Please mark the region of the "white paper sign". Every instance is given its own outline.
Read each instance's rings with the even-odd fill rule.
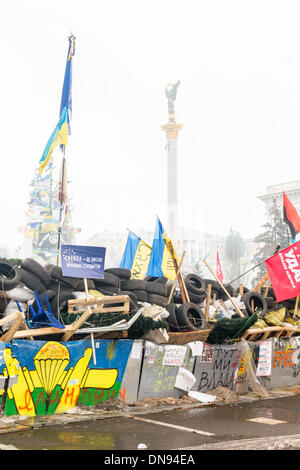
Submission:
[[[181,366],[184,364],[184,360],[186,352],[186,346],[169,345],[165,347],[165,352],[164,357],[162,363],[162,365],[171,366]]]
[[[196,380],[195,376],[189,371],[188,370],[181,367],[180,367],[177,374],[175,383],[175,387],[186,391],[190,391]]]
[[[214,401],[217,397],[213,395],[205,393],[194,391],[189,391],[188,394],[189,397],[196,399],[199,401],[203,403],[209,403]]]
[[[190,347],[192,352],[192,356],[202,356],[203,350],[203,342],[199,341],[195,341],[193,342],[189,342],[188,344]]]
[[[256,376],[270,376],[271,374],[272,356],[272,341],[261,341],[260,343],[259,356],[256,374]]]
[[[131,358],[134,359],[140,359],[141,355],[142,347],[142,343],[138,343],[134,342],[132,346],[131,353]]]

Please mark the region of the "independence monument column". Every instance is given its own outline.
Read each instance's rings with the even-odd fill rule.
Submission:
[[[169,120],[167,124],[161,126],[162,130],[166,132],[168,157],[167,168],[167,194],[168,216],[168,225],[166,229],[167,233],[172,237],[176,237],[177,221],[177,141],[179,130],[184,126],[181,124],[177,124],[175,120],[175,111],[174,104],[178,87],[181,81],[177,81],[176,83],[170,83],[166,86],[165,91],[168,101],[168,106]]]

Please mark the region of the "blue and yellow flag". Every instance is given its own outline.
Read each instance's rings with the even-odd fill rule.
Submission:
[[[129,231],[126,245],[122,259],[119,267],[131,270],[131,279],[144,279],[148,267],[149,261],[151,254],[151,247],[139,237],[134,234],[133,232]]]
[[[178,261],[172,242],[168,237],[158,217],[157,220],[153,242],[152,246],[152,250],[147,272],[147,275],[155,277],[164,277],[173,280],[176,278],[176,273],[169,243],[173,247],[174,258]]]
[[[50,158],[55,147],[59,145],[63,151],[67,144],[68,136],[71,132],[70,127],[70,123],[72,111],[72,58],[75,53],[75,38],[72,34],[69,38],[69,44],[65,74],[62,93],[59,121],[51,135],[44,150],[43,154],[39,162],[40,164],[39,171],[40,175],[46,166]]]

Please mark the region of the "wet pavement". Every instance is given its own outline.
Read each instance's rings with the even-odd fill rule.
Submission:
[[[298,450],[300,446],[300,393],[282,392],[268,399],[241,397],[237,403],[214,405],[191,405],[160,407],[153,409],[141,409],[131,408],[122,411],[79,413],[74,412],[61,415],[52,415],[48,417],[23,418],[19,417],[3,417],[0,421],[0,449],[35,450],[78,450],[126,451],[142,448],[149,450],[179,450],[184,451],[225,449],[275,449]]]

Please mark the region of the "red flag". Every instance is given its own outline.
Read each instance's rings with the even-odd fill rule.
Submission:
[[[290,229],[293,240],[294,238],[295,240],[296,234],[300,232],[300,218],[296,209],[290,201],[284,192],[283,193],[283,219],[288,225]]]
[[[300,240],[276,254],[266,260],[265,261],[277,302],[283,301],[300,295]]]
[[[218,251],[217,250],[217,255],[216,270],[216,274],[220,282],[223,283],[223,275],[220,263]]]

